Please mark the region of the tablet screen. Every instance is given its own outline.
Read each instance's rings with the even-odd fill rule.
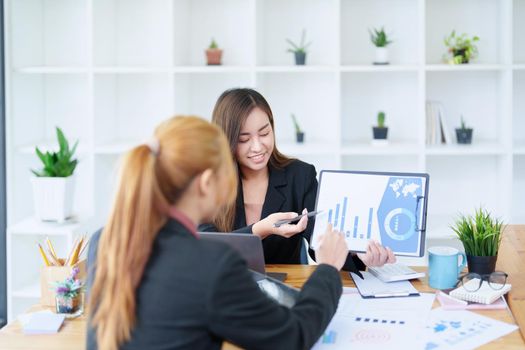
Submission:
[[[417,173],[401,173],[338,171],[322,170],[320,176],[316,205],[316,210],[324,211],[316,217],[312,241],[312,247],[316,249],[318,237],[325,231],[328,222],[344,234],[349,250],[356,252],[364,252],[370,239],[378,240],[383,246],[390,247],[396,255],[405,256],[423,256],[424,252],[426,217],[429,175]]]

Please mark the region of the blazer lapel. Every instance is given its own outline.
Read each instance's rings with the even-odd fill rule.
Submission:
[[[279,189],[287,185],[287,182],[284,169],[276,169],[269,165],[269,181],[266,195],[261,214],[261,219],[262,219],[273,213],[280,211],[286,199],[285,195]]]

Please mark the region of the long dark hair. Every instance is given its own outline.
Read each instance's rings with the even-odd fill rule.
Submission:
[[[269,105],[265,98],[258,92],[249,88],[235,88],[224,91],[217,101],[214,108],[212,118],[212,122],[220,126],[226,135],[234,158],[242,125],[254,108],[259,108],[267,114],[275,138],[275,128],[273,114]],[[235,203],[223,209],[222,214],[218,215],[215,221],[215,225],[220,231],[227,232],[232,230],[235,213]],[[284,155],[279,151],[274,141],[274,147],[269,160],[269,165],[275,168],[280,169],[289,164],[293,159]]]

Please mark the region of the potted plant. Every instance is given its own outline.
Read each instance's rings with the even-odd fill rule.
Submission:
[[[303,28],[300,44],[296,44],[291,40],[287,38],[286,41],[289,43],[290,47],[288,50],[288,52],[294,53],[295,57],[295,64],[298,65],[305,65],[306,61],[307,48],[311,45],[311,42],[305,44],[305,40],[306,32]]]
[[[205,52],[206,52],[207,61],[207,65],[221,65],[221,62],[223,50],[219,48],[217,42],[212,38],[211,42],[208,48]]]
[[[373,31],[369,29],[370,37],[371,41],[374,45],[376,47],[374,64],[379,65],[383,65],[388,64],[388,50],[387,46],[392,43],[392,40],[389,40],[388,36],[384,30],[384,26],[379,30],[374,27]]]
[[[78,162],[73,156],[78,144],[78,140],[70,150],[68,142],[61,129],[57,127],[56,132],[59,145],[59,152],[43,152],[36,146],[36,153],[43,164],[42,170],[31,170],[35,177],[32,178],[35,210],[37,218],[44,221],[53,221],[62,222],[71,216],[72,212],[74,181],[73,174]]]
[[[82,281],[77,278],[80,270],[76,267],[72,269],[71,275],[61,282],[54,282],[54,286],[56,306],[56,313],[63,314],[73,314],[76,316],[80,315],[82,312],[81,292],[83,285]]]
[[[472,128],[467,128],[464,120],[462,115],[461,118],[461,126],[460,128],[456,128],[457,143],[460,144],[471,144],[472,142],[473,130]]]
[[[387,139],[388,131],[388,127],[385,126],[385,114],[383,111],[379,111],[377,117],[377,126],[373,126],[373,136],[374,140],[385,140]]]
[[[460,217],[451,228],[456,234],[458,238],[463,244],[467,258],[469,272],[474,272],[480,274],[489,274],[495,270],[499,246],[504,228],[503,222],[497,219],[493,219],[489,212],[480,208],[476,211],[474,216],[467,216],[461,215]]]
[[[304,141],[304,133],[301,129],[294,114],[291,114],[292,119],[294,124],[294,126],[296,133],[296,139],[297,143],[303,143]]]
[[[454,29],[449,36],[444,38],[444,43],[449,51],[444,56],[444,61],[450,64],[468,64],[470,60],[476,58],[478,54],[478,49],[475,43],[479,41],[479,36],[474,36],[470,39],[465,32],[461,35],[457,35]]]

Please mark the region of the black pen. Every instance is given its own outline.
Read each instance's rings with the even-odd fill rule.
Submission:
[[[284,219],[276,221],[273,225],[273,226],[277,228],[284,224],[292,223],[292,222],[300,220],[301,218],[305,216],[309,217],[317,215],[321,213],[323,211],[321,210],[317,211],[313,211],[303,214],[302,214],[290,219]]]

